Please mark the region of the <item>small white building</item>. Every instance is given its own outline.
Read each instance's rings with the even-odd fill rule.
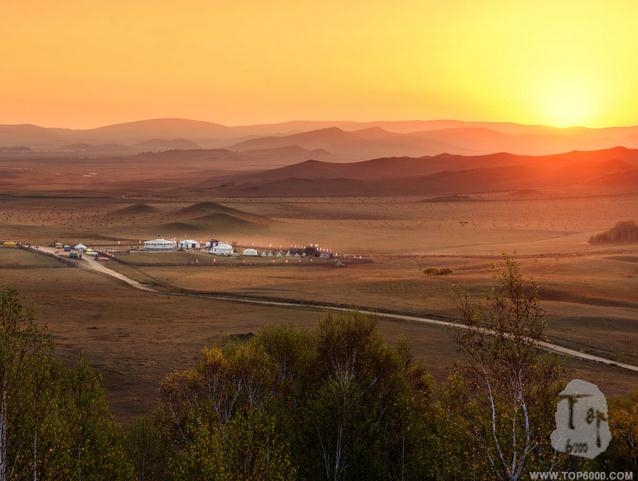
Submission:
[[[156,239],[147,241],[144,242],[144,250],[153,251],[164,251],[173,250],[177,249],[177,244],[175,240],[168,240],[161,238]]]
[[[253,248],[247,248],[243,250],[242,255],[245,256],[257,256],[259,255],[257,250]]]
[[[210,253],[216,255],[227,256],[232,255],[234,251],[233,246],[229,244],[224,242],[217,241],[212,243],[210,250]]]
[[[78,250],[76,251],[82,252],[86,251],[87,248],[84,244],[80,243],[79,243],[72,249]]]
[[[191,239],[187,239],[185,240],[181,240],[179,243],[179,249],[183,250],[198,249],[200,248],[200,243],[197,241]]]

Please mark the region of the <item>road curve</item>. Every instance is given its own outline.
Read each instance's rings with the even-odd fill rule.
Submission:
[[[259,299],[230,293],[216,294],[182,290],[183,291],[171,291],[154,289],[109,268],[89,256],[84,256],[82,260],[76,262],[75,266],[112,277],[138,290],[159,294],[207,298],[218,300],[268,306],[284,307],[309,308],[322,311],[343,312],[352,311],[353,308],[343,307],[327,304],[298,302],[293,300],[275,300]],[[621,362],[572,349],[545,341],[537,342],[538,347],[544,350],[576,359],[594,362],[631,371],[638,373],[638,366]],[[356,308],[357,312],[381,318],[419,323],[457,329],[468,329],[463,323],[447,320],[442,320],[420,316],[380,312],[369,309]],[[64,259],[57,249],[49,247],[33,247],[29,250]]]

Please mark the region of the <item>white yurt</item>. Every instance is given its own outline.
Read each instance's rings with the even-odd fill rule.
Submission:
[[[200,248],[200,244],[198,241],[190,239],[185,239],[187,240],[181,240],[179,243],[179,248],[183,250],[198,249]]]
[[[210,250],[210,253],[216,255],[228,256],[233,254],[233,246],[227,243],[218,241],[213,243]]]
[[[177,245],[176,241],[172,240],[168,240],[161,238],[156,239],[147,241],[144,242],[144,250],[155,251],[160,251],[173,250],[177,249]]]
[[[246,248],[248,249],[244,249],[242,253],[244,257],[245,256],[257,256],[259,255],[257,250],[253,248]]]

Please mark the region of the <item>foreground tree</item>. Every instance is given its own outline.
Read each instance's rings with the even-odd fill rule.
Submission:
[[[558,458],[549,444],[549,435],[553,425],[555,400],[561,369],[553,358],[542,354],[536,344],[543,339],[545,325],[544,314],[539,304],[537,284],[522,278],[518,264],[507,257],[497,271],[498,286],[486,293],[482,303],[472,302],[466,291],[458,291],[459,307],[465,326],[456,336],[457,343],[464,355],[465,361],[456,380],[449,386],[448,401],[456,408],[451,423],[460,428],[456,435],[465,435],[465,441],[471,448],[472,459],[465,460],[489,471],[484,478],[507,481],[517,481],[531,469],[546,470],[554,468]]]
[[[316,345],[317,355],[314,365],[316,384],[308,394],[299,423],[306,430],[304,463],[308,477],[328,480],[385,479],[428,479],[427,428],[428,416],[431,411],[431,382],[421,364],[415,361],[404,343],[395,348],[383,341],[371,319],[355,313],[343,317],[328,316],[318,327]]]
[[[602,454],[598,460],[601,469],[621,471],[632,471],[638,474],[638,391],[634,391],[633,393],[627,396],[614,399],[610,402],[609,409],[609,420],[612,433],[612,441],[606,453]]]
[[[422,366],[414,360],[405,344],[390,346],[381,339],[373,322],[365,316],[350,314],[343,317],[327,316],[316,331],[309,332],[288,328],[269,328],[245,343],[232,343],[220,349],[207,349],[195,369],[169,376],[162,385],[158,420],[173,454],[169,470],[173,479],[182,481],[199,479],[222,480],[283,480],[304,479],[337,481],[356,480],[415,480],[432,479],[430,444],[431,383]]]
[[[51,344],[49,336],[34,324],[32,313],[26,311],[21,304],[18,292],[14,289],[8,289],[0,294],[0,481],[6,481],[17,477],[30,470],[37,478],[38,460],[37,450],[38,442],[38,433],[43,420],[43,408],[37,404],[46,398],[47,381],[50,376],[50,366],[48,362],[51,352]],[[32,447],[35,453],[29,453]]]
[[[121,431],[108,410],[99,376],[83,361],[75,369],[67,369],[53,357],[53,344],[46,330],[35,326],[32,314],[22,306],[18,292],[14,289],[9,289],[0,294],[0,481],[28,480],[37,481],[55,481],[63,479],[124,481],[130,479],[130,466],[123,455]]]
[[[129,480],[131,475],[131,467],[125,455],[122,430],[109,411],[100,377],[83,359],[76,367],[65,371],[61,377],[56,405],[50,416],[50,435],[55,441],[56,455],[51,464],[51,474],[61,478],[90,481],[111,480]]]
[[[162,384],[160,389],[161,401],[158,417],[165,441],[173,454],[168,473],[171,479],[182,481],[203,479],[219,481],[234,480],[279,480],[283,481],[295,479],[295,470],[290,460],[290,446],[275,424],[273,416],[268,413],[272,408],[276,375],[274,363],[259,343],[252,341],[245,343],[233,343],[222,349],[205,349],[200,362],[194,369],[168,376]]]
[[[162,481],[165,479],[167,450],[162,437],[161,432],[151,416],[143,416],[134,420],[127,430],[125,445],[127,454],[132,464],[134,472],[134,478],[138,481]]]

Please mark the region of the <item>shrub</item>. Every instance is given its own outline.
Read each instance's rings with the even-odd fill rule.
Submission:
[[[590,237],[589,242],[593,244],[610,243],[617,243],[638,242],[638,225],[632,221],[623,221],[617,223],[614,227],[596,235]]]
[[[424,274],[426,274],[430,276],[441,276],[448,275],[452,274],[453,271],[449,268],[441,268],[431,267],[423,270]]]

